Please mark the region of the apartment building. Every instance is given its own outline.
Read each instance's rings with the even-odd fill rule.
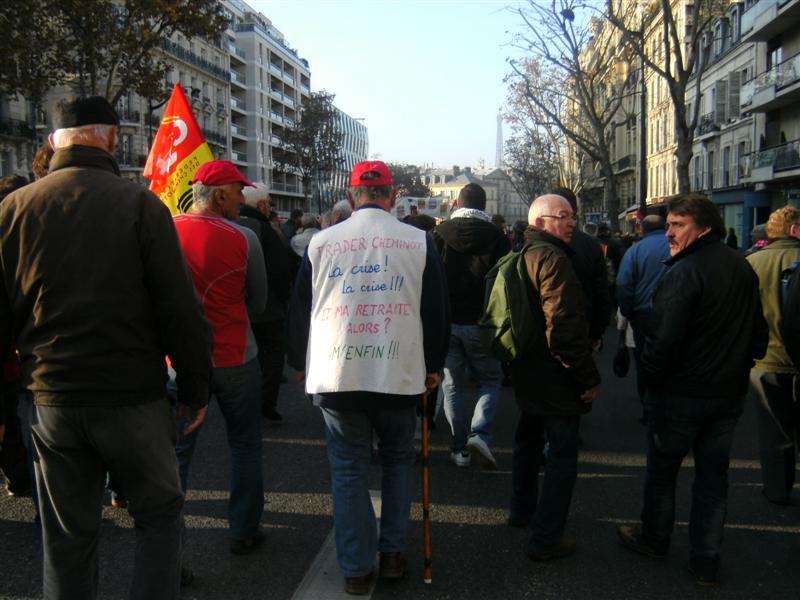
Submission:
[[[334,106],[336,114],[335,121],[335,127],[342,135],[340,154],[336,167],[325,181],[320,184],[320,207],[323,207],[323,211],[333,206],[336,202],[346,199],[346,192],[349,188],[350,175],[355,164],[367,160],[369,149],[368,131],[361,118],[352,117],[340,109]]]
[[[755,210],[761,209],[761,221],[770,210],[786,204],[800,206],[800,0],[747,0],[741,23],[742,39],[755,45],[755,68],[750,78],[743,82],[740,94],[741,111],[752,115],[754,126],[754,143],[747,162],[745,181],[761,194],[763,201]]]
[[[696,78],[691,79],[686,93],[689,106],[700,101],[700,116],[694,138],[692,162],[690,166],[691,190],[706,193],[720,208],[726,227],[734,228],[741,245],[747,244],[749,232],[755,224],[764,221],[769,211],[769,199],[761,192],[755,191],[749,180],[749,156],[754,147],[754,118],[749,112],[741,110],[742,84],[752,78],[755,69],[756,49],[754,43],[743,39],[742,32],[743,3],[733,3],[701,38],[699,60],[703,66],[698,99]]]
[[[485,190],[487,199],[485,212],[491,215],[498,214],[502,215],[509,224],[517,220],[527,220],[528,204],[515,190],[507,173],[502,169],[496,168],[475,170],[470,167],[462,167],[455,165],[452,169],[430,168],[422,170],[420,174],[422,182],[430,188],[432,196],[437,197],[443,216],[449,213],[461,189],[467,184],[474,183],[482,186]]]

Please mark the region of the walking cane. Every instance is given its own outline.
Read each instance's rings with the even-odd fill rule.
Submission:
[[[423,474],[422,487],[423,526],[424,534],[424,583],[428,584],[432,584],[431,551],[430,526],[430,515],[429,511],[430,493],[429,477],[430,473],[429,464],[428,430],[429,424],[428,420],[427,405],[429,390],[426,389],[423,395],[422,426],[422,476]]]

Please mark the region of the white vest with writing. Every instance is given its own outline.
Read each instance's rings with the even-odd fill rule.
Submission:
[[[420,313],[422,278],[426,261],[426,232],[399,222],[394,216],[379,208],[362,208],[342,223],[324,230],[313,237],[307,250],[312,267],[312,295],[311,323],[306,361],[306,393],[319,393],[358,391],[410,395],[423,393],[426,374]]]

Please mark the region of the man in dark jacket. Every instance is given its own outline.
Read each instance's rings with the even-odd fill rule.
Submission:
[[[452,431],[451,460],[459,467],[468,467],[472,457],[487,468],[496,469],[497,463],[490,449],[491,431],[503,379],[500,361],[491,356],[482,340],[477,324],[483,313],[485,274],[511,249],[508,240],[500,229],[491,223],[491,217],[485,213],[486,195],[481,185],[470,183],[460,190],[451,218],[436,227],[431,233],[444,263],[452,315],[450,340],[442,384],[445,414]],[[476,378],[478,399],[468,428],[465,421],[466,387],[467,371]]]
[[[727,474],[733,431],[740,415],[753,361],[765,355],[768,334],[759,297],[757,277],[745,260],[722,242],[725,232],[717,207],[702,195],[690,194],[671,201],[666,225],[671,257],[653,300],[651,325],[647,328],[641,371],[645,382],[645,411],[648,429],[648,457],[641,525],[619,527],[618,534],[623,546],[653,558],[666,557],[674,522],[676,480],[683,458],[692,450],[696,465],[690,524],[691,557],[689,565],[699,584],[715,584],[727,503]]]
[[[282,415],[276,410],[280,383],[282,378],[285,355],[285,321],[291,284],[291,273],[288,252],[279,235],[271,225],[268,219],[271,209],[271,199],[266,185],[258,183],[255,188],[245,188],[243,191],[245,202],[240,208],[240,216],[238,223],[247,227],[255,232],[259,238],[264,256],[268,287],[267,305],[261,314],[250,316],[251,326],[258,348],[258,358],[261,369],[262,381],[262,414],[266,419],[277,422],[282,421]]]
[[[531,307],[537,331],[519,359],[512,364],[512,375],[517,402],[522,410],[515,435],[512,481],[513,491],[510,508],[509,525],[522,528],[532,522],[533,532],[527,550],[528,557],[537,562],[559,558],[575,553],[575,540],[563,535],[577,473],[578,440],[580,416],[589,411],[598,391],[600,376],[593,361],[580,286],[569,258],[573,252],[569,245],[576,223],[570,204],[560,195],[545,195],[535,200],[530,209],[526,242],[533,245],[524,255],[531,286]],[[537,499],[539,470],[545,433],[550,445],[541,497]]]
[[[176,425],[166,393],[167,370],[165,356],[169,355],[179,383],[178,403],[193,412],[187,431],[197,428],[205,415],[211,359],[211,336],[182,254],[169,210],[153,193],[122,178],[114,158],[119,119],[105,98],[93,97],[60,103],[53,117],[56,130],[50,138],[55,150],[48,176],[8,196],[0,208],[0,241],[2,264],[0,295],[0,349],[3,355],[14,340],[21,358],[22,384],[32,395],[35,405],[32,424],[44,552],[44,598],[97,597],[97,546],[106,469],[113,472],[125,491],[137,536],[134,573],[129,596],[138,600],[178,598],[182,494],[174,451]]]
[[[573,231],[570,247],[573,251],[571,261],[576,274],[580,282],[584,297],[585,313],[589,328],[589,336],[593,349],[599,350],[603,336],[608,325],[611,311],[611,297],[609,291],[609,276],[601,245],[596,238],[582,231],[576,227]],[[570,203],[573,213],[577,214],[577,200],[574,193],[567,188],[557,187],[551,193],[565,198]]]

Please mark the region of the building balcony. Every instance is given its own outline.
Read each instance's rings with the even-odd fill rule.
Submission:
[[[270,141],[271,145],[281,147],[282,143],[281,139],[277,136],[273,135],[270,136]]]
[[[796,54],[767,71],[744,83],[740,93],[740,105],[742,109],[752,112],[767,112],[789,104],[796,103],[800,98],[800,54]]]
[[[231,160],[234,162],[243,163],[247,163],[247,156],[246,154],[242,152],[232,151],[231,154]]]
[[[116,111],[120,119],[120,126],[136,126],[140,125],[141,115],[139,111],[127,110],[117,108]]]
[[[281,76],[283,72],[281,68],[272,63],[270,63],[269,68],[271,72],[278,76]]]
[[[619,175],[624,173],[631,172],[635,169],[636,162],[636,158],[634,154],[628,154],[630,155],[623,156],[616,161],[614,165],[614,174]]]
[[[213,64],[166,38],[162,38],[160,45],[161,49],[185,62],[193,65],[219,79],[230,81],[230,73],[220,67]]]
[[[741,24],[742,42],[756,41],[767,41],[785,31],[795,29],[800,21],[800,0],[759,0],[743,14]]]
[[[700,141],[711,138],[720,133],[719,119],[717,119],[716,110],[701,116],[698,123],[695,140]]]
[[[750,155],[750,163],[749,182],[754,183],[791,178],[800,176],[800,140],[795,140],[791,142],[756,152]]]
[[[212,130],[202,129],[203,136],[208,143],[210,143],[225,147],[227,146],[227,140],[224,134],[219,133],[211,131]]]
[[[244,101],[238,98],[231,96],[230,100],[231,108],[238,111],[242,112],[246,112],[246,105]]]
[[[245,53],[242,49],[238,48],[233,44],[228,44],[228,50],[230,55],[232,59],[237,59],[242,63],[246,63],[246,57]]]
[[[0,121],[0,136],[32,139],[34,135],[34,130],[30,127],[26,121],[3,117]]]
[[[284,193],[301,194],[300,186],[296,184],[291,184],[276,182],[272,182],[270,185],[270,190],[272,191]]]
[[[269,114],[269,118],[275,122],[281,124],[282,124],[284,120],[282,116],[278,113],[272,110]]]
[[[231,134],[238,137],[247,139],[247,133],[245,128],[235,124],[231,124]]]
[[[245,76],[234,71],[231,71],[229,75],[230,75],[230,79],[231,83],[237,84],[237,85],[242,87],[246,87],[246,81]]]

